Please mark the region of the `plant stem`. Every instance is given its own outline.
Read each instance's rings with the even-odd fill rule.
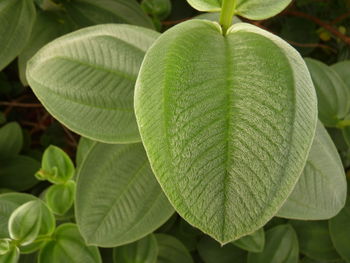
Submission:
[[[235,12],[236,6],[236,0],[223,0],[222,7],[222,9],[220,19],[220,23],[222,27],[223,31],[224,36],[231,25],[233,17]]]

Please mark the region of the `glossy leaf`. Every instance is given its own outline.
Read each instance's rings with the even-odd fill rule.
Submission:
[[[340,213],[329,221],[329,226],[331,238],[333,243],[336,250],[341,256],[344,259],[348,262],[350,262],[350,252],[349,248],[350,240],[350,206],[348,205],[344,207]]]
[[[128,25],[101,25],[76,31],[52,42],[39,51],[28,64],[27,77],[31,87],[43,104],[52,115],[72,130],[88,138],[109,143],[123,143],[140,141],[140,139],[133,108],[133,96],[135,83],[144,54],[159,34],[150,30]]]
[[[320,260],[329,261],[340,259],[340,257],[336,251],[332,243],[329,232],[328,223],[327,221],[291,221],[292,224],[297,233],[299,242],[300,252],[312,259],[316,260]]]
[[[76,202],[76,215],[78,224],[81,232],[88,244],[98,245],[104,247],[114,247],[133,242],[151,233],[168,220],[173,213],[173,209],[162,191],[151,170],[147,157],[141,144],[118,145],[103,144],[99,143],[94,145],[82,164],[78,176]]]
[[[203,20],[192,20],[180,24],[165,32],[156,42],[148,52],[143,63],[136,86],[135,97],[135,110],[142,139],[153,170],[164,191],[179,214],[188,222],[222,243],[226,243],[258,230],[276,213],[293,189],[304,167],[313,138],[316,124],[316,95],[306,67],[299,54],[281,39],[254,26],[242,23],[233,25],[225,38],[216,23]]]
[[[214,240],[208,237],[204,237],[198,242],[197,249],[199,254],[204,263],[246,263],[246,252],[235,246],[230,243],[222,246]]]
[[[8,253],[9,252],[11,248],[11,243],[10,245],[11,240],[9,239],[0,239],[0,255],[4,255]]]
[[[113,249],[113,263],[138,263],[140,262],[145,263],[157,263],[158,249],[157,240],[153,234],[151,234],[133,243],[118,247]]]
[[[289,225],[280,225],[271,229],[266,232],[266,245],[264,249],[261,253],[254,253],[250,252],[248,255],[248,263],[298,263],[299,255],[299,249],[297,236],[293,228]]]
[[[91,246],[87,246],[84,241],[80,234],[76,225],[74,224],[61,224],[56,230],[54,234],[54,239],[46,244],[39,253],[38,263],[63,263],[61,262],[70,263],[101,263],[102,261],[97,247]]]
[[[250,235],[245,236],[233,242],[233,244],[240,248],[248,251],[257,253],[263,251],[265,244],[265,233],[263,228],[262,228]]]
[[[21,53],[18,58],[18,65],[19,69],[20,79],[23,85],[27,86],[28,85],[25,74],[26,72],[26,65],[29,59],[42,47],[49,42],[60,36],[69,32],[73,30],[73,27],[66,17],[62,13],[50,11],[43,12],[39,12],[37,15],[30,38],[24,49]]]
[[[7,124],[0,128],[0,159],[3,159],[15,156],[19,153],[22,148],[23,142],[23,136],[21,128],[18,123],[14,122],[12,122]]]
[[[317,220],[328,219],[335,216],[345,205],[347,190],[346,179],[343,166],[337,150],[332,140],[323,126],[319,121],[317,128],[316,133],[310,153],[304,170],[297,184],[292,193],[277,214],[277,216],[305,220]]]
[[[48,206],[53,213],[59,215],[64,215],[72,206],[74,202],[75,192],[76,185],[74,181],[68,181],[68,182],[64,184],[54,185],[50,186],[47,190],[45,194],[45,200]]]
[[[0,255],[0,263],[18,263],[18,262],[20,256],[19,249],[17,247],[13,246],[11,250],[6,254],[4,255]]]
[[[34,3],[33,1],[23,0],[2,0],[0,3],[0,52],[0,72],[4,68],[13,60],[17,57],[25,46],[30,36],[36,13]]]
[[[193,263],[193,260],[190,254],[185,247],[180,241],[173,237],[169,235],[163,234],[157,234],[154,236],[156,236],[158,247],[158,254],[157,263]]]
[[[337,73],[330,67],[319,61],[313,59],[307,58],[305,60],[310,71],[317,93],[318,103],[319,117],[322,122],[325,126],[335,127],[339,121],[345,117],[349,113],[350,109],[350,89],[348,89],[343,81]]]
[[[96,142],[95,142],[84,137],[81,137],[78,144],[76,158],[76,162],[77,170],[83,162],[83,161],[92,147]]]
[[[291,0],[277,0],[279,1],[273,0],[236,0],[236,14],[249,19],[258,20],[266,19],[272,17],[276,15],[285,9],[291,2]],[[217,12],[221,11],[222,0],[187,0],[191,6],[200,11],[209,12]]]
[[[115,23],[129,24],[141,26],[151,28],[153,28],[152,22],[143,11],[138,3],[134,0],[98,0],[100,1],[92,0],[75,0],[73,1],[67,0],[64,1],[64,6],[67,12],[77,25],[83,27],[100,24]]]

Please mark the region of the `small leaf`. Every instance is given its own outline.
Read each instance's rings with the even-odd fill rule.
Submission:
[[[16,155],[21,151],[23,144],[23,137],[22,130],[18,123],[14,122],[11,122],[0,128],[0,159],[3,159],[15,156]]]
[[[308,67],[314,84],[316,89],[318,101],[319,118],[325,126],[336,127],[338,122],[345,117],[349,113],[350,107],[350,89],[347,88],[344,82],[336,72],[330,67],[319,61],[313,59],[307,58],[305,61]]]
[[[74,263],[101,263],[102,261],[97,247],[91,246],[86,246],[85,242],[81,236],[77,227],[75,224],[62,224],[55,231],[53,240],[49,242],[40,250],[39,254],[38,263],[61,263],[65,262]]]
[[[264,250],[260,253],[254,253],[250,252],[248,255],[248,263],[298,263],[299,256],[299,252],[298,241],[297,236],[293,228],[289,225],[280,225],[270,229],[266,233],[266,244]]]
[[[161,189],[152,172],[147,157],[141,144],[119,145],[115,145],[96,143],[88,154],[79,171],[77,184],[76,207],[76,216],[78,225],[83,236],[89,244],[95,244],[104,247],[109,247],[118,246],[136,241],[141,238],[149,234],[155,230],[168,220],[174,211]]]
[[[114,248],[113,251],[113,263],[142,263],[157,263],[158,249],[157,241],[154,235],[151,234],[133,243],[126,245]]]
[[[0,263],[18,263],[19,257],[20,257],[20,253],[18,248],[14,246],[13,245],[11,249],[7,254],[3,255],[0,255]]]
[[[158,254],[157,263],[193,263],[193,260],[190,254],[185,247],[180,241],[173,237],[169,235],[161,234],[157,234],[155,235],[156,237],[159,251]]]
[[[300,250],[303,254],[310,258],[315,260],[326,261],[330,261],[340,259],[340,257],[336,251],[332,243],[329,232],[328,223],[327,221],[290,221],[292,225],[296,231],[298,236]]]
[[[341,78],[347,86],[348,90],[350,90],[350,60],[345,60],[347,61],[342,61],[332,65],[331,67]]]
[[[216,241],[209,237],[205,236],[198,242],[197,249],[200,256],[204,263],[246,263],[246,252],[235,246],[230,243],[222,246]]]
[[[64,215],[72,206],[74,202],[75,192],[76,185],[74,181],[68,181],[68,182],[64,184],[54,185],[50,186],[47,190],[45,194],[45,201],[50,209],[54,214],[60,215]]]
[[[28,63],[27,78],[32,89],[50,113],[69,128],[85,137],[99,141],[111,143],[120,143],[139,142],[140,138],[134,113],[133,103],[134,87],[141,63],[145,53],[150,46],[159,35],[157,32],[142,28],[128,25],[115,25],[111,24],[92,27],[80,30],[64,36],[52,42],[39,51]]]
[[[36,15],[34,2],[30,0],[2,0],[0,3],[0,61],[0,71],[2,71],[15,57],[19,55],[22,50],[25,46],[30,36],[33,24],[34,24],[35,16]]]
[[[250,235],[245,236],[233,242],[233,244],[240,248],[248,251],[257,253],[263,251],[265,244],[265,233],[263,228],[262,228]]]
[[[73,163],[68,155],[64,151],[59,148],[55,146],[49,146],[45,151],[43,155],[42,160],[41,169],[37,172],[36,177],[41,180],[47,180],[55,184],[64,184],[74,177],[75,173],[75,168]]]
[[[306,165],[300,178],[292,193],[279,211],[276,216],[304,220],[319,220],[328,219],[335,216],[345,205],[347,189],[345,173],[339,154],[332,140],[323,126],[321,122],[318,122],[316,133]]]
[[[350,252],[349,248],[350,240],[350,206],[348,205],[344,207],[340,213],[329,221],[329,226],[331,238],[333,243],[336,250],[341,256],[344,259],[348,262],[350,262]]]
[[[170,0],[142,0],[141,5],[141,6],[146,13],[161,20],[163,20],[169,16],[171,12],[172,5]]]
[[[232,26],[224,37],[218,24],[205,20],[190,20],[175,26],[164,33],[147,52],[138,77],[135,93],[135,110],[140,133],[153,170],[162,188],[177,212],[187,221],[223,244],[227,243],[258,230],[274,216],[292,191],[304,167],[313,139],[317,121],[317,110],[315,90],[305,64],[299,54],[280,38],[249,24],[239,23]]]

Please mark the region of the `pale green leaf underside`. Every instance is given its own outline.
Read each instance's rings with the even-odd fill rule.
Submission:
[[[136,86],[135,99],[135,109],[141,136],[153,169],[163,189],[177,211],[187,221],[221,242],[225,243],[258,230],[276,213],[291,192],[303,169],[313,138],[317,119],[316,104],[316,97],[311,80],[304,62],[296,51],[279,38],[248,24],[239,23],[233,26],[226,37],[222,36],[218,24],[202,20],[193,20],[181,24],[173,28],[160,37],[146,55]]]
[[[346,199],[347,187],[343,166],[336,148],[332,140],[323,126],[319,121],[317,128],[315,137],[303,172],[295,188],[283,206],[278,212],[276,216],[290,218],[305,220],[317,220],[328,219],[336,215],[342,208],[345,204]]]
[[[163,224],[175,212],[162,191],[151,170],[146,154],[141,144],[119,145],[110,145],[97,143],[93,147],[85,159],[78,174],[77,192],[76,201],[76,213],[78,225],[83,236],[89,244],[94,244],[105,247],[111,247],[121,245],[135,241],[143,237],[152,232]]]
[[[25,45],[30,35],[35,18],[35,7],[33,1],[23,0],[2,0],[0,3],[0,71],[10,63],[21,52]]]
[[[140,141],[139,135],[134,114],[133,103],[134,86],[144,54],[159,34],[153,31],[139,27],[127,25],[113,25],[109,24],[86,28],[64,36],[52,42],[39,51],[28,63],[27,78],[30,85],[36,95],[50,113],[69,128],[85,137],[104,142],[113,143],[123,143]]]
[[[257,20],[266,19],[270,17],[275,16],[288,6],[291,2],[291,0],[237,0],[236,9],[236,14],[249,19]],[[221,11],[222,0],[187,0],[190,5],[196,9],[200,11],[207,12],[217,12]]]

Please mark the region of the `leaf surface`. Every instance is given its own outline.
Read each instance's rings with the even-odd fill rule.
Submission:
[[[15,156],[21,151],[23,144],[23,136],[21,128],[18,123],[14,122],[12,122],[7,124],[0,128],[0,159],[10,158],[11,157]]]
[[[172,236],[164,234],[155,234],[156,237],[159,250],[158,254],[157,263],[193,263],[193,260],[190,253],[188,252],[186,248],[179,240]]]
[[[262,228],[250,235],[245,236],[233,242],[232,243],[238,247],[245,250],[252,252],[257,252],[255,253],[261,252],[263,251],[265,244],[265,233],[263,228]]]

